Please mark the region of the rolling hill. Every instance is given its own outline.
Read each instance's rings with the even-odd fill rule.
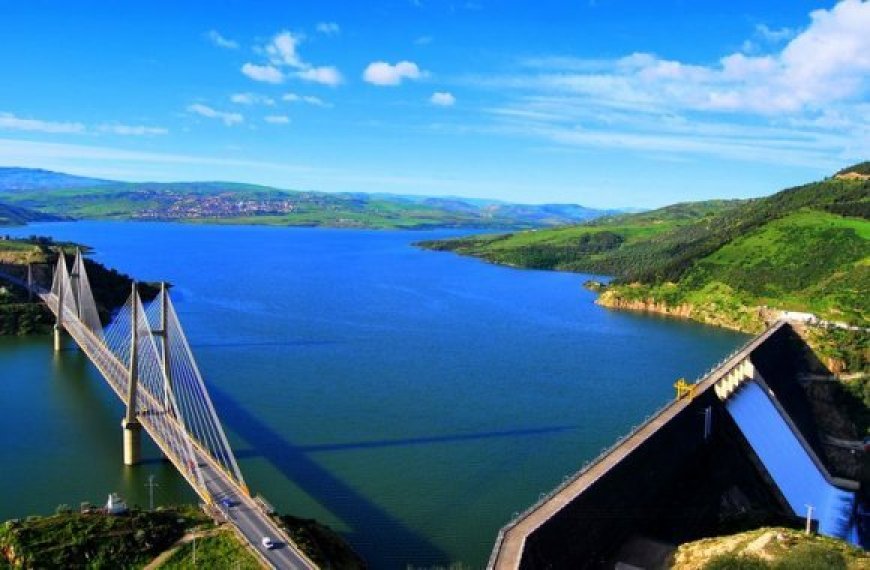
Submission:
[[[60,221],[68,218],[62,216],[47,214],[25,208],[18,207],[0,203],[0,226],[5,226],[22,225],[29,222],[44,221]]]
[[[386,228],[462,227],[467,228],[528,228],[553,226],[582,221],[615,213],[569,204],[529,205],[448,197],[431,197],[354,193],[332,193],[285,190],[264,186],[226,182],[132,183],[82,178],[54,172],[16,168],[0,168],[0,201],[47,214],[60,214],[77,219],[116,219],[181,220],[205,223]]]
[[[861,163],[825,180],[785,190],[767,197],[742,201],[719,201],[679,204],[648,212],[615,216],[568,227],[420,243],[425,248],[452,251],[518,267],[598,273],[613,276],[615,280],[602,288],[599,303],[612,307],[663,312],[752,332],[763,326],[763,307],[813,312],[824,318],[867,326],[870,313],[870,180],[861,174],[868,164]]]

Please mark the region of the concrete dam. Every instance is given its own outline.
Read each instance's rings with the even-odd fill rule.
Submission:
[[[499,534],[489,562],[489,569],[634,568],[661,568],[675,548],[683,542],[770,525],[802,527],[808,518],[819,533],[847,540],[866,548],[870,534],[865,514],[867,501],[861,484],[867,473],[863,451],[829,435],[831,408],[820,407],[814,383],[823,383],[822,391],[842,389],[790,325],[781,320],[732,355],[686,391],[588,465],[504,527]]]

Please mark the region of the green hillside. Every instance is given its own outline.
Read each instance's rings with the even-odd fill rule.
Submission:
[[[22,225],[34,221],[54,221],[62,219],[62,216],[43,213],[25,208],[18,207],[0,203],[0,226],[5,226]]]
[[[682,203],[643,213],[611,216],[583,224],[543,230],[533,230],[509,234],[491,234],[451,239],[419,242],[422,247],[480,257],[492,262],[519,267],[600,273],[623,275],[617,266],[634,251],[683,229],[701,224],[742,205],[743,201],[712,200],[704,202]]]
[[[786,190],[762,199],[681,204],[649,212],[611,217],[572,227],[421,243],[426,248],[453,251],[512,266],[600,273],[615,277],[599,300],[607,306],[673,312],[699,320],[751,331],[763,325],[758,306],[814,312],[827,319],[864,325],[868,324],[870,289],[870,179],[836,177]]]
[[[870,313],[870,222],[809,209],[804,209],[772,221],[730,241],[712,254],[697,259],[679,280],[645,283],[614,283],[601,296],[601,304],[637,308],[637,303],[663,303],[669,307],[688,307],[695,319],[750,331],[758,330],[763,325],[757,307],[763,306],[783,310],[811,312],[827,319],[866,326]]]

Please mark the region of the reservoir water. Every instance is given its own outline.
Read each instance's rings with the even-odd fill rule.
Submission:
[[[168,280],[184,327],[250,486],[284,512],[320,520],[343,534],[374,568],[424,567],[454,563],[477,569],[485,564],[498,528],[672,397],[677,377],[694,378],[747,339],[744,335],[683,321],[602,309],[581,285],[588,275],[508,269],[452,254],[423,251],[412,246],[413,241],[457,234],[450,231],[402,232],[112,222],[46,223],[2,230],[13,235],[46,235],[92,245],[94,259],[143,280]],[[72,346],[54,356],[49,336],[0,339],[0,519],[53,512],[59,504],[102,503],[109,491],[118,491],[132,503],[148,506],[148,475],[154,475],[156,504],[196,500],[181,478],[148,446],[144,464],[130,469],[121,465],[121,404],[86,358]]]

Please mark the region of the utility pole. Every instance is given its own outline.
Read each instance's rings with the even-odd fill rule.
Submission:
[[[196,537],[194,536],[192,540],[192,563],[195,568],[196,565]]]
[[[32,263],[29,262],[27,265],[27,279],[28,299],[29,303],[33,301],[33,272]]]
[[[807,511],[806,525],[805,534],[811,534],[812,530],[812,518],[813,506],[808,504],[806,506],[808,510]]]
[[[146,485],[149,489],[149,510],[152,511],[154,510],[154,488],[160,485],[154,482],[154,476],[152,473],[149,477],[148,483]]]

